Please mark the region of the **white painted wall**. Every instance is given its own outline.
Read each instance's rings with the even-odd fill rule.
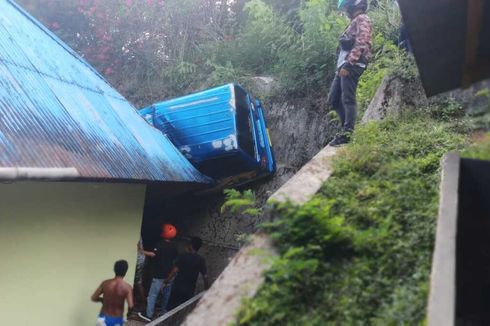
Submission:
[[[132,285],[136,255],[136,244],[138,240],[144,202],[145,185],[66,183],[50,183],[44,182],[32,183],[22,182],[10,184],[0,184],[0,325],[18,325],[81,326],[94,325],[101,305],[90,302],[90,296],[102,280],[113,277],[113,263],[119,259],[126,259],[131,267],[125,279]]]

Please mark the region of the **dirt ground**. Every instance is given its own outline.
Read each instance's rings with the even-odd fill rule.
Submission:
[[[129,326],[141,326],[145,325],[145,323],[133,320],[128,320],[126,324],[124,325]]]

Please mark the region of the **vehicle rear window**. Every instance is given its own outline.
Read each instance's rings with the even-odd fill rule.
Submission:
[[[250,109],[248,104],[247,95],[241,88],[235,87],[236,104],[237,126],[237,135],[239,147],[252,157],[255,158],[255,150],[253,136],[252,134],[253,130],[251,125],[250,116]]]

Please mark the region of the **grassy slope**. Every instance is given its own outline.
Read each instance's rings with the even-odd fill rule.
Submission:
[[[242,325],[415,325],[423,322],[424,318],[437,210],[440,160],[444,153],[459,148],[465,138],[446,123],[433,120],[424,116],[410,116],[400,120],[388,120],[360,127],[356,132],[354,142],[341,151],[335,163],[333,175],[314,199],[302,207],[284,206],[278,209],[280,220],[264,227],[273,235],[281,254],[267,275],[267,281],[255,298],[244,305],[237,322]]]
[[[483,160],[490,160],[490,133],[479,133],[471,146],[462,151],[461,155],[466,158],[469,158]]]

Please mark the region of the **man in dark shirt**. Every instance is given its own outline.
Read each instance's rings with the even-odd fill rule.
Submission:
[[[147,300],[146,316],[138,312],[139,317],[147,321],[151,321],[153,317],[155,305],[159,294],[162,292],[161,308],[162,307],[160,314],[166,313],[166,308],[170,294],[172,285],[170,282],[171,278],[169,276],[178,254],[176,246],[170,240],[174,238],[176,234],[176,230],[174,226],[169,224],[164,224],[162,228],[161,239],[157,244],[154,250],[155,255],[154,260],[154,270],[153,277]]]
[[[179,255],[175,263],[175,265],[169,277],[170,278],[176,275],[173,285],[168,309],[171,310],[188,300],[193,298],[199,273],[202,275],[204,281],[204,285],[207,290],[209,287],[209,283],[207,275],[206,264],[204,258],[196,253],[202,245],[202,240],[197,237],[191,237],[186,246],[186,253]]]

